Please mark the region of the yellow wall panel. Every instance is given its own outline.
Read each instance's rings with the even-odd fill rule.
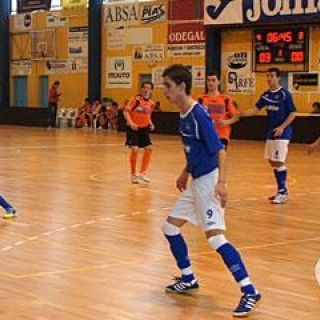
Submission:
[[[61,82],[61,90],[64,93],[59,104],[60,107],[77,107],[81,105],[84,98],[87,94],[88,90],[87,81],[87,73],[61,74],[51,74],[48,71],[45,60],[32,60],[32,74],[28,76],[28,105],[34,107],[40,107],[40,76],[48,75],[50,87],[56,79]],[[46,12],[36,12],[32,14],[32,31],[39,31],[51,29],[55,29],[56,59],[68,59],[68,35],[70,27],[82,27],[88,25],[87,9],[84,10],[62,11],[56,14],[68,17],[68,25],[64,26],[60,26],[53,28],[47,27],[46,22]],[[12,46],[13,50],[12,55],[12,59],[19,59],[19,54],[21,57],[21,48],[22,48],[28,45],[28,58],[30,57],[31,43],[30,31],[26,31],[20,35],[22,36],[16,36],[15,42],[19,41],[20,46],[15,45],[12,41]],[[17,33],[14,28],[14,15],[10,19],[10,27],[12,32]],[[11,89],[11,105],[14,100],[13,93],[13,89]]]
[[[166,21],[162,22],[130,26],[131,31],[137,30],[137,39],[139,39],[139,31],[145,29],[151,30],[152,36],[152,44],[164,44],[164,59],[155,63],[133,60],[135,45],[125,44],[124,49],[118,50],[111,50],[108,46],[108,27],[106,23],[102,22],[102,70],[101,89],[102,97],[111,97],[117,101],[120,106],[128,99],[139,91],[141,75],[152,74],[152,67],[165,67],[173,63],[181,63],[186,65],[205,66],[205,57],[169,57],[167,53],[168,34],[173,26],[168,23],[168,1],[165,1],[166,11]],[[40,106],[40,77],[48,74],[50,86],[56,80],[60,80],[63,93],[60,104],[61,107],[77,107],[81,105],[88,92],[87,73],[57,74],[49,74],[46,61],[32,61],[32,74],[28,76],[28,84],[29,88],[28,97],[30,106]],[[68,18],[68,25],[55,27],[56,47],[56,58],[60,60],[68,60],[68,36],[70,27],[82,27],[88,25],[88,14],[87,9],[62,11],[55,14]],[[132,88],[107,88],[107,59],[113,57],[130,57],[132,61]],[[252,30],[237,28],[222,31],[222,52],[231,52],[242,51],[252,52]],[[267,89],[267,85],[265,72],[255,72],[255,91],[251,93],[233,93],[232,96],[237,103],[240,109],[245,109],[253,106],[263,91]],[[319,72],[320,40],[320,27],[310,27],[310,37],[309,72]],[[30,55],[30,31],[25,31],[12,41],[12,59],[24,59]],[[320,101],[319,87],[316,92],[293,91],[293,97],[298,107],[298,111],[303,113],[311,111],[312,101]],[[32,32],[46,29],[46,12],[37,12],[32,14]],[[166,111],[177,111],[176,107],[167,102],[162,93],[162,88],[154,88],[153,99],[160,101],[162,109]],[[222,89],[227,88],[227,69],[222,67]],[[195,98],[203,92],[204,88],[193,88],[192,94]],[[17,32],[14,27],[14,17],[10,17],[10,28],[13,33]],[[11,94],[11,103],[13,100],[13,94]],[[19,44],[15,44],[17,39]],[[28,48],[23,51],[24,47]]]

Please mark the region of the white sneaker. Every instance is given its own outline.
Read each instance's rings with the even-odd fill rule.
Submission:
[[[144,174],[140,174],[139,179],[139,183],[146,184],[150,183],[150,181],[151,181],[149,177]]]
[[[134,184],[138,184],[140,180],[140,177],[136,175],[131,175],[131,183]]]
[[[271,203],[276,204],[281,204],[286,202],[288,198],[288,195],[287,194],[283,194],[279,193],[274,197],[275,198],[271,200]]]

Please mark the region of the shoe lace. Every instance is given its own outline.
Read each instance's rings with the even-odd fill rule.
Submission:
[[[247,296],[246,294],[242,296],[239,303],[238,308],[241,308],[246,306],[248,295]]]

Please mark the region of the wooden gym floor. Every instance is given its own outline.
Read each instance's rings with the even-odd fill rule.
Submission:
[[[123,144],[125,134],[81,129],[55,129],[1,126],[0,131],[1,138],[0,155],[1,193],[18,208],[19,216],[15,221],[2,221],[0,232],[0,320],[7,320],[183,320],[232,319],[231,311],[239,301],[240,292],[217,254],[210,250],[202,233],[198,228],[187,226],[184,231],[195,271],[201,286],[199,293],[192,295],[164,294],[164,287],[171,283],[171,275],[179,275],[161,231],[161,225],[179,194],[175,187],[175,179],[185,163],[179,137],[153,135],[154,150],[150,173],[153,182],[148,186],[132,185],[129,180],[128,150]],[[228,154],[228,175],[229,201],[226,212],[228,229],[227,236],[240,250],[253,280],[262,294],[264,300],[249,318],[255,320],[316,320],[320,313],[320,287],[316,279],[316,266],[320,256],[320,152],[308,157],[305,144],[291,144],[288,163],[290,198],[287,204],[277,206],[268,203],[267,198],[275,192],[272,172],[263,158],[263,141],[232,141]]]

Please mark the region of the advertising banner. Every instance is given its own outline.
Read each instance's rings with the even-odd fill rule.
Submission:
[[[168,49],[167,53],[169,57],[179,57],[183,56],[188,57],[200,57],[205,55],[205,32],[203,23],[198,23],[182,23],[170,25],[168,33]]]
[[[30,75],[32,72],[32,65],[31,60],[21,60],[17,61],[12,61],[11,64],[11,75],[17,76],[20,75]]]
[[[177,22],[182,21],[203,20],[204,13],[203,12],[204,4],[204,0],[171,0],[170,2],[169,0],[169,5],[168,12],[169,20]]]
[[[59,12],[54,12],[56,13],[48,12],[46,16],[46,23],[47,27],[58,27],[67,26],[69,22],[68,21],[68,17],[62,16],[61,16]]]
[[[278,23],[292,23],[297,24],[297,21],[302,20],[310,22],[320,22],[320,10],[319,1],[287,0],[235,0],[205,0],[204,7],[204,23],[207,25],[230,25],[235,24],[252,25],[256,26],[270,24],[276,25]]]
[[[164,60],[164,45],[162,44],[151,44],[147,45],[140,45],[134,47],[133,52],[133,60],[138,61],[160,61]]]
[[[107,88],[132,88],[132,59],[130,55],[129,57],[125,57],[107,58],[107,67],[106,84]]]
[[[226,92],[229,93],[250,93],[250,94],[255,92],[255,80],[254,73],[252,73],[252,56],[251,52],[245,51],[235,51],[233,52],[227,52],[223,53],[222,58],[222,69],[227,71]]]
[[[46,70],[47,74],[61,74],[80,73],[87,73],[88,71],[88,63],[87,59],[65,59],[63,60],[48,60],[46,64]]]
[[[68,56],[71,57],[87,57],[88,55],[88,27],[71,27],[70,29],[69,27],[68,44]]]
[[[14,16],[13,15],[14,23],[14,27],[15,31],[24,31],[31,30],[32,28],[32,14],[30,13],[21,13],[23,14],[18,14]]]

